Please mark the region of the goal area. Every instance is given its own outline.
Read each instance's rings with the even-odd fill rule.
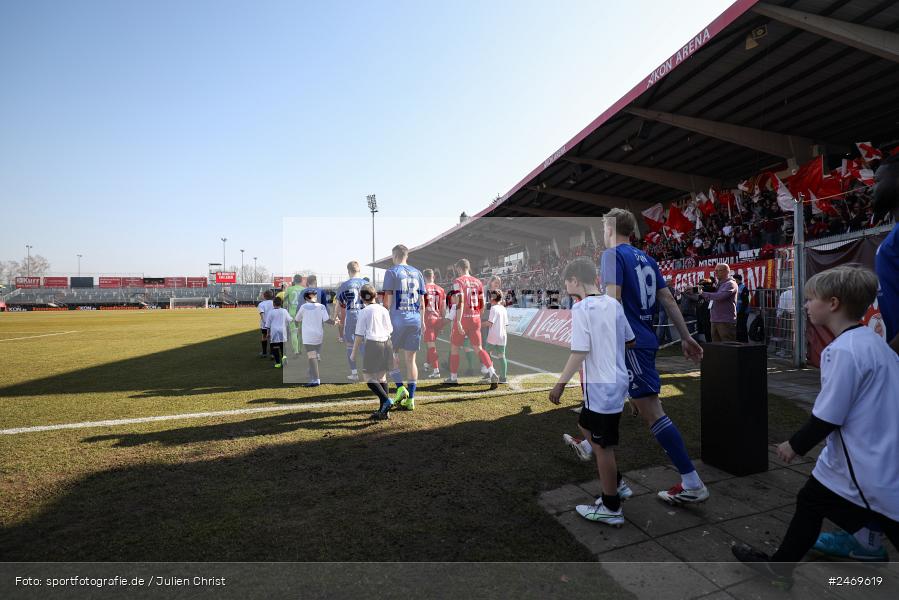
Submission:
[[[169,299],[169,309],[187,308],[209,308],[209,297],[185,297],[183,298],[173,297]]]

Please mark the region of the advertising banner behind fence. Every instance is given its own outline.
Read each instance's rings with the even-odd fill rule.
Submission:
[[[539,309],[530,321],[524,332],[523,337],[542,342],[564,347],[570,347],[571,329],[571,311],[566,309]]]
[[[69,283],[68,277],[43,277],[43,287],[48,288],[63,288],[68,287]]]
[[[208,279],[205,277],[186,277],[186,287],[191,288],[204,288],[208,286]]]
[[[744,282],[751,292],[758,288],[774,289],[776,280],[775,265],[775,260],[761,260],[734,264],[730,265],[732,272],[741,274]],[[668,287],[677,290],[681,290],[698,286],[700,281],[713,275],[715,264],[706,266],[689,269],[663,271]]]
[[[111,277],[99,276],[99,287],[104,289],[109,288],[121,288],[123,284],[123,279],[120,277]],[[134,278],[138,281],[140,281],[140,286],[144,285],[141,278]]]
[[[41,277],[15,277],[15,288],[39,288],[41,285]]]
[[[818,273],[839,265],[849,263],[858,263],[874,270],[876,250],[886,237],[887,233],[859,239],[838,248],[827,250],[819,250],[812,248],[806,249],[806,276],[809,278]],[[815,367],[820,367],[820,356],[823,349],[835,338],[827,328],[814,326],[807,319],[806,324],[807,354],[807,362]],[[886,332],[876,301],[862,319],[862,323],[871,328],[886,340]]]

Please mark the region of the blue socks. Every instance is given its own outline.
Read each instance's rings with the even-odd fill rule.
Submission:
[[[662,447],[678,470],[681,475],[683,475],[695,472],[695,468],[688,455],[684,442],[680,433],[669,417],[665,415],[655,422],[651,427],[651,431],[657,441]]]
[[[415,381],[410,381],[407,386],[407,389],[409,393],[409,398],[414,398],[417,382]]]

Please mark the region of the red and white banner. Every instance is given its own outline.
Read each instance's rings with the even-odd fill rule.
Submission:
[[[278,288],[283,284],[290,285],[292,280],[290,277],[274,277],[273,282],[273,287]]]
[[[121,288],[123,285],[123,279],[120,277],[108,277],[100,276],[99,279],[99,288]],[[140,279],[140,285],[143,285],[142,279],[138,278],[136,279]]]
[[[571,311],[567,309],[544,309],[539,310],[529,323],[522,336],[537,341],[569,348],[571,339]]]
[[[751,292],[758,288],[773,289],[775,285],[775,272],[776,264],[774,260],[761,260],[734,264],[730,265],[732,272],[741,274],[744,282]],[[682,290],[698,286],[700,281],[708,278],[714,274],[715,265],[662,272],[668,286],[674,290]]]
[[[43,287],[48,288],[63,288],[68,287],[69,284],[68,277],[43,277]]]
[[[141,288],[144,287],[144,282],[142,277],[122,277],[121,280],[121,287],[137,287]],[[115,279],[114,277],[109,279]]]
[[[41,277],[15,277],[15,286],[17,289],[28,288],[41,288]]]
[[[186,277],[166,277],[165,280],[164,287],[169,288],[182,288],[187,287],[187,282]]]
[[[237,272],[223,272],[219,271],[221,272],[216,272],[216,283],[236,283],[237,279]]]
[[[208,286],[208,279],[205,277],[186,277],[186,287],[191,288],[204,288]]]

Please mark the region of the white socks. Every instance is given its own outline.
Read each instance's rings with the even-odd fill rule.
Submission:
[[[703,487],[703,484],[696,470],[691,471],[693,472],[681,475],[683,488],[693,490],[699,489]]]

